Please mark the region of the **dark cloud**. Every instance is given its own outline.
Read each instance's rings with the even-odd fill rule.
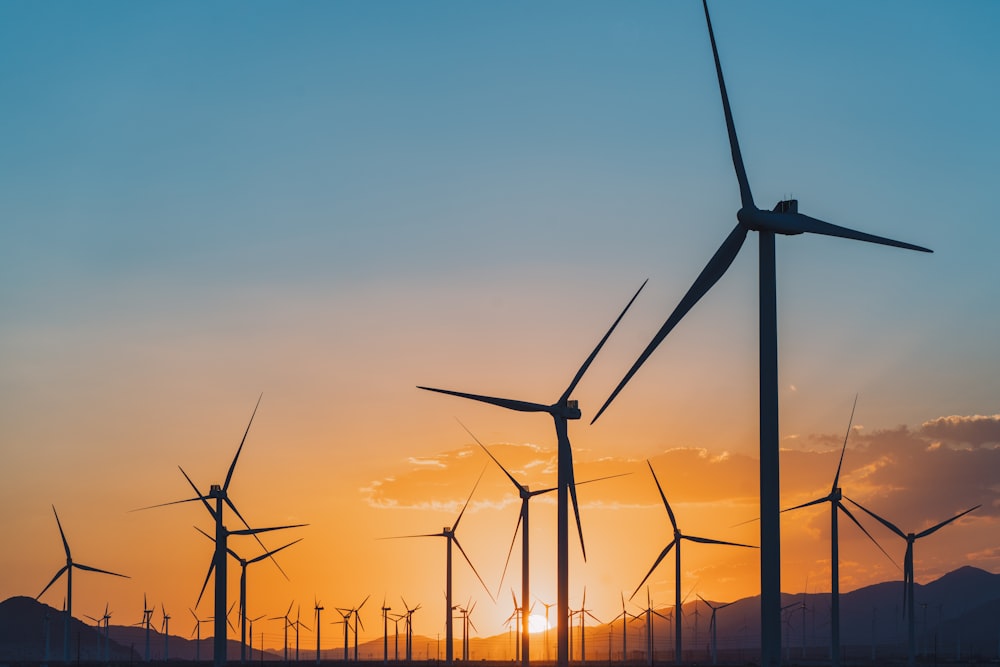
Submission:
[[[989,444],[1000,445],[1000,415],[982,416],[984,415],[962,416],[954,416],[941,417],[925,422],[920,429],[920,434],[925,437],[945,442],[981,446]]]

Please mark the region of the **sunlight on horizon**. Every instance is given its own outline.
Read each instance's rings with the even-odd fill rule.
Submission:
[[[529,616],[528,623],[529,633],[537,633],[545,631],[547,628],[547,623],[544,615],[538,614],[530,614]]]

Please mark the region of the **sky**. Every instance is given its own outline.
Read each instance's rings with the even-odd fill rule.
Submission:
[[[0,596],[37,595],[65,560],[51,505],[56,506],[76,562],[129,575],[125,580],[83,572],[74,578],[74,613],[96,615],[109,602],[115,623],[138,623],[143,593],[177,618],[194,605],[213,548],[192,526],[210,530],[210,517],[195,503],[130,512],[192,495],[178,465],[202,488],[222,482],[258,399],[262,397],[229,490],[240,511],[255,526],[310,524],[266,537],[268,548],[305,538],[279,555],[287,580],[267,561],[250,566],[249,614],[277,616],[294,601],[311,619],[314,599],[330,608],[367,602],[363,640],[381,636],[377,607],[421,604],[414,632],[443,634],[444,544],[440,539],[383,539],[451,526],[482,473],[457,534],[496,603],[462,561],[454,567],[456,598],[478,600],[474,620],[481,635],[503,632],[520,572],[516,557],[500,581],[519,508],[509,482],[462,425],[532,488],[555,484],[552,421],[418,390],[417,384],[540,402],[554,401],[642,281],[649,282],[574,393],[585,418],[570,425],[578,480],[629,473],[579,488],[587,561],[573,548],[570,601],[605,620],[617,613],[672,535],[647,460],[686,533],[757,545],[757,242],[752,237],[727,274],[675,330],[595,425],[588,422],[733,226],[739,199],[701,6],[696,2],[395,2],[29,3],[1,0],[0,5],[0,220],[0,452]],[[712,3],[714,26],[749,179],[760,207],[794,196],[804,214],[932,248],[932,256],[819,236],[777,239],[782,504],[789,507],[827,493],[858,395],[841,478],[844,493],[907,530],[920,530],[977,504],[983,507],[916,546],[916,580],[923,583],[965,564],[998,573],[1000,421],[995,209],[1000,6],[988,3],[891,2]],[[782,589],[829,591],[829,513],[813,508],[782,518]],[[759,593],[757,550],[686,547],[682,591],[724,601]],[[842,519],[841,590],[901,577],[903,542],[869,519],[863,522],[896,560],[894,565]],[[539,497],[532,507],[532,589],[543,602],[555,601],[554,498]],[[654,603],[667,605],[675,590],[671,566],[660,565],[648,582]],[[230,545],[248,559],[260,553],[253,541],[233,537]],[[65,589],[60,582],[41,599],[58,609]],[[265,643],[280,645],[281,624],[269,623]]]

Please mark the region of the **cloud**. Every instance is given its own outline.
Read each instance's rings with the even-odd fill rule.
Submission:
[[[921,425],[920,432],[922,436],[950,443],[963,443],[975,446],[981,446],[989,444],[1000,447],[1000,415],[985,416],[981,415],[965,416],[953,416],[941,417],[925,422]]]

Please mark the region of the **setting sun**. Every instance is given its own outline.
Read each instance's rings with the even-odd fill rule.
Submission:
[[[544,615],[536,614],[530,614],[528,621],[529,633],[536,633],[544,631],[547,627],[547,623]]]

